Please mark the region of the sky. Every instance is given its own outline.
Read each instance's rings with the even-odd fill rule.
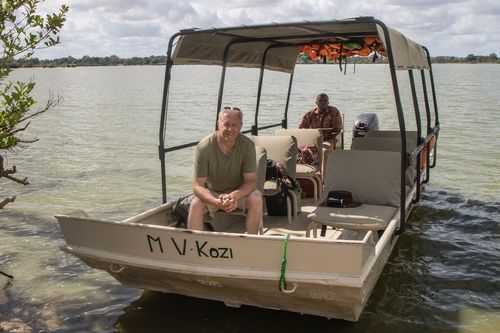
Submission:
[[[67,21],[60,34],[61,44],[51,48],[37,51],[34,56],[40,59],[53,59],[71,56],[78,59],[84,56],[101,57],[115,55],[121,58],[142,57],[165,55],[169,39],[172,35],[180,30],[190,28],[207,28],[284,22],[313,21],[348,18],[362,16],[373,16],[413,40],[429,48],[431,56],[451,56],[464,57],[470,54],[486,56],[495,53],[500,56],[500,0],[186,0],[47,0],[39,4],[39,14],[57,12],[61,4],[68,5]]]

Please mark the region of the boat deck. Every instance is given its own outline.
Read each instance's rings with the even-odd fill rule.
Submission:
[[[287,216],[269,216],[264,213],[263,220],[263,234],[270,236],[284,236],[288,234],[295,237],[306,237],[306,232],[309,225],[312,221],[307,216],[317,207],[317,203],[314,198],[301,198],[301,211],[289,224]],[[237,233],[246,234],[245,223],[245,217],[241,216],[237,217],[227,215],[211,222],[214,229],[219,232]],[[324,239],[361,240],[365,237],[367,231],[360,231],[340,229],[327,228]],[[321,230],[318,228],[318,238]],[[313,236],[311,231],[311,238]]]

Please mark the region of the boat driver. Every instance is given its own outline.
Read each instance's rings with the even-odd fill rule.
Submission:
[[[255,144],[251,139],[240,133],[243,121],[243,114],[239,108],[233,107],[225,107],[219,112],[218,130],[203,139],[198,143],[195,155],[193,179],[193,192],[196,196],[190,204],[187,227],[192,230],[203,230],[204,216],[208,212],[212,218],[217,210],[222,210],[229,213],[239,209],[246,211],[246,229],[248,234],[257,234],[258,232],[263,212],[262,194],[256,189],[257,183],[256,157]]]
[[[321,129],[323,136],[323,165],[326,165],[329,154],[331,150],[336,148],[337,134],[343,130],[343,121],[339,110],[335,107],[329,105],[329,99],[328,95],[324,93],[319,93],[316,98],[316,107],[306,112],[303,116],[299,125],[299,128],[308,128]],[[325,176],[324,167],[322,170],[322,175]]]

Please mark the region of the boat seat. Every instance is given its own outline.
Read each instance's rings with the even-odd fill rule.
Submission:
[[[267,153],[267,158],[283,165],[287,171],[287,175],[294,179],[296,176],[296,169],[297,165],[296,161],[297,151],[297,141],[295,137],[291,136],[251,136],[250,138],[255,142],[256,146],[261,146],[265,148]],[[298,210],[298,202],[295,193],[292,191],[288,191],[289,195],[287,198],[287,212],[288,222],[291,223],[293,218],[297,216]],[[264,188],[263,192],[264,196],[270,196],[275,194],[279,191],[278,184],[274,181],[266,181],[264,184]]]
[[[366,137],[387,137],[400,138],[400,130],[376,130],[374,131],[369,131],[366,133]],[[434,154],[434,149],[436,141],[435,136],[430,142],[429,147],[425,147],[421,155],[421,168],[425,168],[427,161],[427,149],[429,148],[431,159]],[[419,141],[418,139],[417,131],[407,131],[407,139],[413,140],[417,145]]]
[[[399,152],[348,150],[336,150],[331,152],[327,164],[328,164],[322,201],[326,202],[329,191],[342,190],[352,192],[353,201],[361,203],[361,206],[353,208],[318,207],[307,216],[313,221],[309,224],[306,234],[308,238],[312,229],[315,238],[317,226],[330,226],[334,228],[339,228],[357,230],[384,230],[398,211],[400,204],[400,172],[401,156]]]
[[[261,146],[256,145],[255,147],[256,151],[257,173],[257,188],[262,194],[264,190],[264,185],[266,180],[267,158],[267,152],[265,148]]]
[[[371,130],[366,132],[366,137],[372,137],[391,138],[400,138],[401,134],[399,130]],[[406,137],[418,144],[418,140],[417,131],[406,131]]]
[[[246,213],[243,210],[237,209],[235,211],[228,213],[222,210],[218,210],[215,214],[214,219],[210,220],[209,214],[206,214],[204,221],[205,227],[206,230],[213,231],[221,229],[219,226],[215,227],[216,224],[223,224],[233,223],[241,218],[246,217]],[[257,189],[262,193],[264,193],[264,185],[266,176],[267,158],[267,153],[265,148],[261,146],[255,146],[256,152],[257,174]],[[263,217],[261,218],[259,229],[259,234],[263,234]],[[218,220],[224,221],[219,223]]]
[[[378,137],[358,137],[354,138],[351,144],[351,150],[361,150],[384,151],[388,151],[401,152],[401,141],[400,137]],[[412,162],[412,165],[409,165],[406,171],[406,185],[411,186],[415,183],[416,179],[416,163]],[[407,138],[407,145],[406,149],[407,153],[413,152],[416,148],[416,143],[412,140]]]
[[[322,150],[323,142],[323,137],[321,131],[317,129],[280,129],[275,132],[274,136],[294,136],[297,140],[298,147],[305,145],[314,145],[318,153],[318,164],[297,164],[296,173],[296,178],[304,179],[308,179],[312,182],[314,190],[314,197],[315,203],[322,195],[322,189],[323,185],[322,178],[317,175],[318,171],[321,175],[321,168],[323,161],[323,154]]]

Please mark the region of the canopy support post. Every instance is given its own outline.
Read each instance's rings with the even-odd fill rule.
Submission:
[[[403,109],[400,96],[396,71],[396,66],[393,57],[393,53],[389,30],[383,22],[376,20],[378,24],[383,31],[386,43],[386,50],[392,82],[395,101],[402,144],[401,151],[401,162],[400,197],[400,223],[399,227],[395,232],[396,236],[403,233],[405,229],[406,211],[406,182],[404,169],[405,171],[407,163],[406,144],[406,132]]]
[[[170,38],[167,52],[166,71],[165,69],[164,85],[162,101],[162,107],[161,112],[159,134],[159,157],[161,165],[162,193],[162,202],[165,203],[167,202],[167,187],[166,166],[165,153],[166,155],[165,146],[165,134],[167,118],[168,104],[168,99],[170,86],[171,76],[171,71],[173,64],[172,55],[172,51],[174,42],[180,35],[180,33],[176,33]]]
[[[408,70],[411,89],[414,108],[416,124],[417,128],[417,139],[416,146],[417,144],[416,150],[419,152],[416,156],[416,175],[417,173],[416,180],[417,184],[416,191],[416,195],[412,202],[412,203],[416,203],[420,201],[421,193],[420,185],[421,185],[420,175],[421,173],[420,167],[421,161],[421,153],[422,149],[420,147],[422,141],[421,116],[415,84],[415,78],[414,80],[413,70]],[[411,165],[414,159],[409,158],[409,163],[408,167]]]

